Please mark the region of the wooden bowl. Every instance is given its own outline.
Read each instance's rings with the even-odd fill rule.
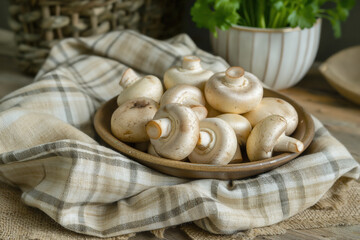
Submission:
[[[320,71],[325,77],[332,87],[337,90],[340,94],[349,100],[355,103],[360,104],[360,69],[359,65],[360,61],[360,44],[359,46],[351,47],[341,51],[335,54],[326,60],[320,67]]]
[[[110,123],[112,114],[117,107],[116,97],[107,102],[98,109],[95,115],[94,122],[95,129],[99,136],[108,144],[116,150],[125,155],[147,166],[163,173],[178,177],[198,179],[210,178],[227,180],[232,179],[240,179],[256,175],[268,171],[284,164],[297,157],[300,153],[282,153],[271,158],[254,162],[247,162],[222,166],[203,164],[196,164],[188,162],[177,161],[153,156],[149,154],[140,151],[119,140],[112,135]],[[305,112],[303,108],[291,99],[277,92],[268,89],[264,89],[264,96],[281,98],[293,105],[298,113],[299,119],[299,124],[292,137],[299,139],[304,143],[304,150],[308,147],[314,136],[314,124],[312,119],[309,114]]]

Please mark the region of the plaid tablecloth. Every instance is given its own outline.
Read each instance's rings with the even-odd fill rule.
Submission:
[[[237,231],[274,224],[290,217],[315,204],[340,177],[359,179],[360,171],[359,165],[352,157],[343,145],[333,138],[320,122],[314,118],[316,131],[314,140],[305,154],[283,166],[253,178],[235,181],[182,179],[165,175],[142,165],[110,149],[98,144],[93,126],[92,118],[98,107],[121,91],[118,83],[125,68],[130,67],[142,74],[152,74],[161,78],[166,69],[181,62],[181,57],[188,54],[200,56],[204,67],[220,72],[228,67],[226,61],[198,49],[187,35],[181,35],[166,41],[156,41],[132,31],[120,31],[89,38],[64,40],[53,48],[49,57],[33,83],[6,96],[0,100],[0,180],[20,188],[22,192],[22,201],[27,205],[38,208],[64,227],[73,231],[90,235],[105,237],[150,230],[191,222],[210,232],[229,234]]]

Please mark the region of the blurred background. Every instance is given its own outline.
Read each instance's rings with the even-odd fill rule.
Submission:
[[[360,1],[357,1],[356,6],[350,11],[350,16],[346,22],[342,24],[342,35],[339,39],[335,39],[330,25],[327,21],[323,21],[321,38],[319,50],[315,61],[323,61],[333,54],[347,47],[360,44]],[[177,14],[181,15],[181,27],[180,31],[184,32],[190,35],[190,36],[200,48],[207,51],[211,51],[211,48],[209,40],[209,34],[208,30],[202,29],[198,29],[191,19],[190,13],[190,9],[195,0],[177,0],[182,2],[182,7],[176,10]],[[5,29],[10,29],[8,23],[9,14],[8,10],[9,4],[9,0],[0,0],[0,28]]]

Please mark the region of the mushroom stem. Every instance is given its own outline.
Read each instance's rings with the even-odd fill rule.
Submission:
[[[210,132],[209,130],[200,130],[199,138],[197,144],[197,148],[203,151],[212,147],[214,140],[214,132]]]
[[[225,79],[224,77],[225,82],[226,82],[233,85],[242,85],[246,84],[246,80],[244,76],[245,72],[243,68],[239,67],[229,67],[225,72]]]
[[[200,60],[201,59],[195,56],[185,56],[183,59],[182,63],[182,67],[183,69],[192,70],[201,69]]]
[[[153,120],[149,121],[146,126],[146,131],[150,139],[158,139],[162,137],[166,137],[170,135],[171,130],[172,126],[171,120],[168,118],[160,118],[162,119]]]
[[[121,80],[120,79],[119,85],[124,88],[126,88],[133,84],[135,82],[139,79],[138,75],[130,68],[128,68],[123,74]]]
[[[290,137],[287,136],[283,134],[284,135],[280,137],[277,142],[273,149],[273,151],[280,152],[292,152],[297,153],[301,152],[304,148],[304,146],[302,142],[294,138]]]

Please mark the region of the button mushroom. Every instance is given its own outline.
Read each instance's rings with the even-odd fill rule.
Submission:
[[[225,121],[232,127],[236,135],[237,140],[238,144],[245,147],[247,139],[252,129],[251,125],[247,119],[240,115],[236,114],[222,114],[217,116],[217,118],[223,119]],[[243,161],[240,149],[240,146],[238,146],[237,152],[235,155],[237,156],[229,163],[239,163]]]
[[[228,123],[223,120],[219,118],[207,118],[200,121],[200,133],[198,141],[196,146],[192,153],[188,157],[191,163],[196,163],[207,164],[222,165],[226,165],[233,159],[236,152],[238,146],[236,136],[234,131]]]
[[[245,146],[246,144],[247,139],[252,129],[252,127],[249,121],[244,117],[240,115],[236,114],[222,114],[217,116],[217,118],[220,118],[224,120],[234,129],[237,139],[238,143]]]
[[[215,117],[222,114],[222,113],[212,107],[206,102],[205,106],[208,112],[207,117],[208,118],[210,118]]]
[[[206,82],[204,91],[207,102],[215,109],[222,112],[242,114],[255,108],[260,102],[263,96],[263,88],[256,76],[248,72],[245,72],[243,68],[239,67],[230,67],[224,72],[216,73]]]
[[[157,103],[151,99],[145,98],[138,98],[129,100],[120,105],[114,112],[111,118],[111,130],[115,137],[122,141],[136,143],[149,141],[149,138],[146,132],[145,125],[153,118],[159,107]]]
[[[282,99],[278,98],[268,97],[264,97],[256,108],[249,112],[242,115],[247,118],[253,127],[260,121],[268,116],[273,115],[279,115],[285,118],[287,123],[287,128],[285,134],[290,136],[294,132],[298,124],[298,116],[297,112],[293,106],[287,102]]]
[[[160,156],[175,160],[181,160],[187,157],[192,152],[196,145],[199,135],[199,121],[196,114],[187,106],[176,103],[171,103],[161,107],[157,112],[154,117],[146,126],[146,131],[155,150]]]
[[[273,151],[280,152],[294,152],[299,153],[305,148],[302,142],[294,138],[286,136],[285,133],[287,123],[285,119],[281,116],[277,115],[272,115],[267,117],[255,125],[249,136],[246,144],[247,154],[250,161],[255,161],[264,159],[272,157]]]
[[[229,164],[233,164],[240,163],[243,161],[242,153],[241,152],[240,146],[241,145],[237,144],[237,148],[235,153],[232,159],[229,163]]]
[[[156,102],[159,102],[161,97],[163,93],[163,89],[161,81],[157,77],[150,75],[144,77],[140,77],[129,67],[124,73],[119,83],[122,88],[123,86],[123,91],[119,95],[117,99],[118,107],[127,100],[142,97],[150,98]]]
[[[160,101],[160,107],[170,103],[177,103],[185,105],[190,107],[197,115],[200,121],[201,120],[207,117],[207,110],[204,105],[205,105],[205,99],[201,91],[201,90],[196,87],[189,85],[183,84],[179,84],[181,85],[176,85],[167,90],[163,95]]]
[[[205,82],[213,75],[213,71],[206,70],[201,67],[201,61],[199,57],[193,56],[184,56],[181,67],[173,67],[167,70],[164,75],[164,83],[166,90],[178,84],[186,84],[195,86],[202,90],[204,89]]]

